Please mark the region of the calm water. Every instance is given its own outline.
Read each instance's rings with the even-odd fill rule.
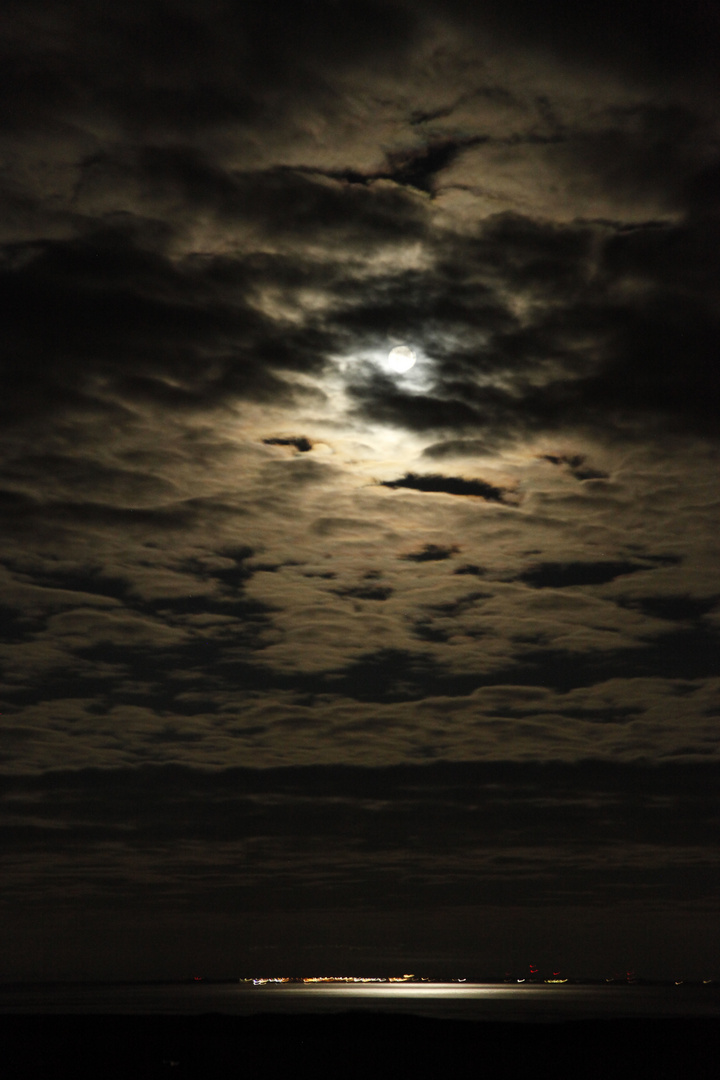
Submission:
[[[82,1014],[197,1015],[212,1013],[247,1016],[263,1013],[325,1014],[363,1010],[379,1013],[406,1013],[444,1018],[536,1022],[591,1018],[642,1017],[720,1017],[720,986],[630,986],[626,985],[574,986],[459,984],[281,985],[216,984],[205,982],[194,984],[101,984],[27,985],[0,987],[0,1014]]]

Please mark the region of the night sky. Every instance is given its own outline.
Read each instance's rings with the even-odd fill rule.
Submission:
[[[268,974],[525,974],[529,963],[574,974],[708,977],[719,973],[720,585],[719,536],[720,16],[712,2],[465,0],[123,1],[6,2],[0,63],[2,376],[0,391],[0,802],[3,857],[0,932],[3,979]],[[417,361],[401,373],[387,359],[397,345]]]

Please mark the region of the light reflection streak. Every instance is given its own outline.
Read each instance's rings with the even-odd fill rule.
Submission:
[[[285,984],[269,982],[256,988],[264,993],[273,992],[286,996],[294,994],[317,997],[378,998],[391,998],[399,1001],[406,1000],[410,1003],[414,1001],[439,998],[470,999],[481,997],[506,998],[518,995],[525,997],[534,990],[539,993],[548,993],[542,986],[520,987],[513,985],[486,984],[426,983],[335,983]]]
[[[720,1015],[720,1003],[702,987],[680,997],[675,987],[657,986],[570,984],[565,985],[476,983],[424,983],[338,984],[269,984],[241,991],[237,999],[238,1011],[255,1012],[325,1014],[367,1011],[392,1014],[403,1013],[429,1017],[505,1022],[543,1022],[601,1017]]]
[[[253,987],[251,979],[231,983],[200,980],[188,983],[150,984],[77,984],[12,986],[0,991],[0,1012],[58,1014],[204,1015],[214,1013],[249,1017],[260,1014],[330,1015],[360,1011],[388,1014],[410,1014],[448,1019],[539,1022],[598,1017],[667,1016],[720,1016],[720,1004],[713,986],[566,985],[560,986],[483,983],[325,984],[266,984]]]

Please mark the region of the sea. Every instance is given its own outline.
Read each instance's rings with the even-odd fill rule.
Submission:
[[[2,1075],[17,1080],[56,1080],[60,1076],[91,1080],[237,1080],[237,1076],[340,1075],[346,1080],[365,1080],[369,1077],[437,1077],[479,1076],[492,1080],[553,1076],[581,1080],[633,1078],[717,1080],[720,1039],[720,987],[716,985],[422,983],[248,983],[197,979],[191,982],[21,984],[0,986],[0,1036]]]
[[[189,982],[137,983],[29,983],[0,985],[0,1015],[76,1015],[195,1016],[322,1015],[361,1013],[425,1016],[445,1020],[455,1019],[505,1023],[554,1023],[585,1019],[658,1018],[720,1018],[720,983],[643,985],[619,983],[604,984],[464,983],[421,982],[411,983],[261,983],[200,980]]]

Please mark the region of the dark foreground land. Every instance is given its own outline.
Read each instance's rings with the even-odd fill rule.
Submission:
[[[720,1021],[709,1019],[592,1020],[542,1024],[492,1023],[353,1013],[330,1016],[259,1016],[244,1018],[215,1014],[185,1017],[151,1016],[0,1016],[0,1074],[9,1078],[78,1078],[143,1080],[156,1077],[191,1078],[298,1077],[482,1077],[490,1079],[555,1076],[576,1080],[593,1080],[597,1077],[716,1078],[720,1075]]]

